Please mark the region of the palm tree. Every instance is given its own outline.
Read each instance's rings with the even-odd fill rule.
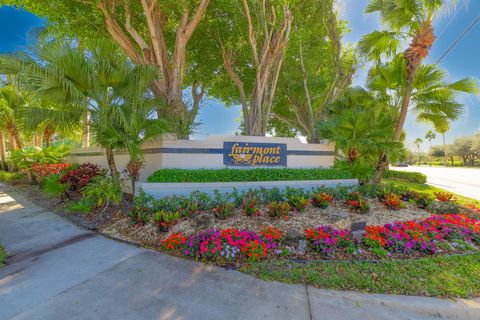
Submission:
[[[366,13],[379,13],[383,24],[388,28],[382,31],[375,31],[363,37],[359,45],[359,49],[365,57],[379,64],[386,58],[392,58],[395,63],[401,65],[402,84],[401,97],[398,102],[399,106],[399,114],[395,129],[395,137],[398,141],[401,137],[406,117],[411,104],[414,82],[417,77],[417,73],[422,64],[423,60],[427,57],[435,39],[432,21],[434,16],[444,3],[440,0],[420,0],[404,1],[382,0],[371,0],[366,9]],[[378,183],[388,163],[388,155],[382,153],[372,182]],[[400,46],[405,39],[411,40],[409,46],[401,53]]]
[[[415,147],[416,145],[417,150],[417,154],[419,158],[419,167],[421,163],[420,151],[420,147],[423,142],[424,141],[420,138],[416,138],[414,142]]]
[[[431,130],[428,130],[426,134],[425,135],[425,139],[429,141],[429,153],[430,167],[432,164],[432,158],[431,154],[432,150],[432,140],[436,138],[436,137],[435,133]]]
[[[30,57],[25,54],[4,57],[0,64],[0,70],[4,73],[15,73],[20,84],[51,100],[54,106],[63,106],[63,108],[44,109],[42,119],[64,119],[76,116],[80,119],[87,111],[90,115],[89,120],[93,135],[96,143],[105,148],[108,165],[113,178],[118,180],[119,175],[114,156],[114,150],[132,150],[131,146],[152,138],[152,134],[139,126],[146,124],[138,122],[138,116],[143,117],[149,116],[152,126],[163,128],[159,120],[148,114],[143,110],[139,114],[139,106],[145,105],[153,109],[152,104],[152,95],[148,90],[151,83],[157,76],[157,70],[152,66],[134,65],[112,42],[101,40],[96,44],[95,49],[85,54],[83,50],[72,46],[69,42],[56,41],[43,44],[35,51],[35,57]],[[127,118],[127,113],[130,117],[135,115],[134,120]],[[131,154],[134,160],[136,155]],[[158,129],[156,134],[162,130]]]
[[[445,137],[450,127],[448,121],[443,121],[445,122],[440,122],[435,125],[435,129],[438,133],[442,135],[443,154],[444,154],[443,160],[444,166],[447,166],[448,162],[447,161],[447,154]]]
[[[28,99],[26,94],[22,92],[12,84],[8,84],[0,89],[0,126],[10,135],[10,142],[13,149],[22,149],[23,143],[22,145],[18,124],[20,116],[20,110],[28,104]]]
[[[393,139],[394,131],[392,128],[395,120],[394,113],[391,106],[375,99],[371,93],[361,88],[347,89],[345,94],[334,104],[327,107],[327,120],[321,121],[318,125],[318,131],[322,136],[335,142],[340,155],[338,165],[351,171],[354,176],[364,181],[372,175],[371,169],[376,160],[381,153],[387,152],[393,156],[396,155],[399,157],[403,150],[402,143],[398,142]]]

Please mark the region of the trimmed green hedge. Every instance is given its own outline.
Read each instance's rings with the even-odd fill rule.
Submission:
[[[423,184],[427,182],[427,176],[424,174],[416,172],[397,171],[391,170],[386,170],[384,176],[385,179],[397,180],[416,183],[421,183]]]
[[[148,177],[147,182],[235,182],[258,181],[283,181],[306,180],[321,180],[344,179],[352,178],[352,175],[347,171],[335,169],[277,169],[259,168],[257,169],[195,169],[191,170],[181,169],[163,169],[156,171]]]

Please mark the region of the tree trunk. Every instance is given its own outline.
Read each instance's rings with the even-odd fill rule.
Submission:
[[[400,113],[395,132],[395,140],[399,141],[401,137],[408,110],[410,104],[411,96],[411,85],[412,81],[407,81],[407,82],[401,108]],[[377,184],[380,182],[383,175],[385,169],[388,165],[388,157],[384,151],[379,158],[375,172],[370,183]]]
[[[179,125],[175,132],[179,138],[188,138],[189,133],[194,117],[183,102],[182,93],[184,85],[186,58],[186,48],[188,43],[206,11],[211,0],[200,0],[197,7],[191,12],[189,7],[183,2],[179,2],[182,12],[178,21],[173,21],[173,17],[166,16],[171,12],[163,12],[158,0],[139,0],[143,12],[136,15],[130,11],[129,1],[115,1],[99,0],[96,5],[103,15],[106,27],[112,38],[123,50],[134,63],[157,66],[160,71],[160,77],[152,83],[152,90],[155,96],[163,99],[167,107],[166,114],[174,117]],[[175,43],[166,43],[165,32],[171,32],[176,34]],[[137,31],[132,21],[134,17],[144,33]],[[118,16],[119,6],[124,15],[124,23]],[[159,111],[159,115],[164,113]]]
[[[115,162],[114,153],[112,149],[111,148],[107,148],[105,149],[107,161],[110,171],[112,178],[116,179],[117,177],[118,179],[118,172],[117,167]]]
[[[0,156],[1,166],[2,170],[5,170],[6,161],[5,144],[3,132],[0,132]]]
[[[275,13],[266,12],[265,6],[261,6],[259,16],[260,24],[264,25],[263,31],[256,30],[250,11],[249,5],[247,0],[242,0],[242,4],[247,21],[248,31],[248,38],[255,75],[255,79],[249,105],[248,104],[243,82],[233,66],[233,52],[222,48],[223,52],[224,67],[240,91],[245,130],[247,135],[258,136],[265,136],[267,129],[267,124],[270,117],[277,84],[285,52],[285,48],[288,43],[293,16],[287,5],[284,6],[284,13],[283,20],[277,26],[276,21]],[[257,33],[262,34],[262,37],[258,38]]]
[[[89,123],[89,118],[88,111],[85,111],[82,116],[82,148],[88,148],[90,145]]]
[[[445,133],[442,134],[443,142],[443,151],[444,155],[443,160],[445,168],[447,165],[447,161],[446,148],[445,137]]]
[[[13,149],[18,150],[23,148],[18,132],[14,126],[13,128],[11,128],[9,133],[13,143]]]
[[[48,127],[44,129],[44,133],[43,138],[45,142],[45,146],[48,147],[50,146],[51,140],[54,133],[54,131]]]

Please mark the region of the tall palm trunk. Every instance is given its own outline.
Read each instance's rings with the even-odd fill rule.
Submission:
[[[447,162],[446,147],[445,137],[445,133],[442,133],[443,145],[443,154],[444,152],[443,160],[445,168],[447,166]]]
[[[109,148],[106,148],[106,155],[107,161],[110,171],[113,180],[117,181],[119,177],[119,175],[115,161],[113,149]]]
[[[49,147],[51,142],[52,137],[54,133],[54,132],[50,127],[49,129],[48,127],[44,129],[44,133],[43,138],[45,142],[46,147]]]
[[[431,47],[435,39],[432,25],[431,16],[429,16],[420,29],[416,33],[410,45],[404,53],[404,57],[406,61],[406,84],[399,117],[395,132],[395,140],[400,141],[404,125],[411,99],[413,81],[417,70],[423,60],[428,54]],[[378,161],[375,172],[371,180],[374,185],[379,183],[388,164],[388,155],[383,151]]]
[[[5,148],[5,144],[3,132],[0,132],[0,156],[1,166],[2,170],[5,170],[6,158]]]
[[[89,128],[89,118],[88,111],[85,111],[82,116],[82,126],[83,124],[82,133],[82,148],[86,148],[89,147],[90,143]]]
[[[401,137],[411,99],[412,87],[413,75],[406,76],[412,80],[408,80],[406,85],[400,113],[395,132],[395,140],[399,141]],[[383,151],[380,157],[374,174],[371,181],[373,184],[377,184],[380,182],[385,170],[388,165],[388,155]]]
[[[19,135],[18,131],[14,125],[7,130],[9,130],[9,134],[12,140],[13,144],[13,149],[18,150],[23,148]]]

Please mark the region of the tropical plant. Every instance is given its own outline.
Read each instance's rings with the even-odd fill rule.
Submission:
[[[18,125],[21,115],[22,108],[29,104],[29,96],[14,85],[10,84],[0,88],[0,129],[6,131],[10,137],[10,142],[13,150],[22,149],[23,144],[20,137],[20,131]]]
[[[176,223],[178,220],[180,216],[179,212],[160,211],[153,214],[153,221],[160,231],[165,232],[163,231],[168,231],[169,227]]]
[[[209,20],[203,18],[212,0],[189,0],[180,2],[176,0],[160,1],[153,0],[135,1],[130,0],[122,1],[101,0],[97,1],[53,0],[43,3],[35,1],[4,0],[2,4],[19,6],[37,15],[48,19],[52,38],[68,38],[78,40],[87,50],[96,48],[98,39],[110,38],[128,57],[130,62],[140,66],[150,66],[157,70],[155,78],[150,84],[150,93],[161,99],[166,107],[158,110],[162,118],[171,117],[176,119],[174,130],[178,137],[188,138],[191,127],[199,108],[199,103],[205,92],[202,83],[215,72],[200,67],[206,56],[202,40],[212,38],[212,34],[198,29]],[[192,85],[191,106],[183,99],[183,89]],[[203,72],[195,72],[198,67]]]
[[[224,201],[224,202],[218,204],[213,210],[214,213],[216,217],[220,219],[224,219],[229,217],[232,216],[234,207],[233,203]]]
[[[423,60],[427,57],[435,39],[432,23],[434,16],[443,5],[443,1],[437,0],[394,1],[388,0],[371,0],[366,9],[366,13],[379,13],[382,23],[386,26],[385,30],[373,32],[363,37],[359,44],[359,48],[364,57],[377,63],[370,73],[370,88],[381,85],[385,88],[394,88],[398,93],[389,96],[396,101],[391,104],[398,107],[399,112],[395,128],[395,138],[398,142],[401,138],[407,113],[413,101],[418,114],[419,119],[435,123],[440,118],[442,122],[446,118],[457,119],[461,111],[461,107],[454,99],[454,91],[462,91],[472,93],[479,92],[476,83],[473,79],[464,79],[451,84],[444,83],[442,72],[433,65],[422,65]],[[388,163],[388,152],[383,152],[380,157],[372,181],[378,184]],[[400,48],[405,39],[410,42],[408,47],[402,53]],[[433,83],[436,90],[431,89]],[[417,97],[413,99],[417,89]],[[386,94],[386,90],[380,90]]]
[[[258,203],[259,201],[257,197],[254,194],[250,193],[244,196],[242,201],[241,208],[242,212],[247,216],[253,216],[259,214],[260,210]]]
[[[349,197],[347,201],[347,203],[350,208],[351,209],[359,212],[364,213],[368,212],[370,209],[370,205],[367,199],[363,198],[359,192],[352,192]]]
[[[286,202],[282,202],[272,201],[272,202],[268,204],[266,208],[268,216],[272,218],[281,218],[285,220],[288,220],[288,216],[291,209],[290,203]]]
[[[329,207],[332,202],[333,196],[330,195],[323,192],[319,192],[321,193],[313,193],[311,197],[311,201],[313,206],[324,209],[328,207]]]
[[[443,121],[445,122],[440,122],[436,124],[435,125],[435,129],[438,133],[442,135],[442,141],[443,159],[443,165],[446,166],[447,166],[447,154],[446,137],[446,133],[449,131],[450,125],[448,121]]]
[[[428,130],[426,134],[425,135],[425,139],[429,141],[429,142],[430,164],[431,166],[432,158],[431,154],[432,152],[432,140],[436,138],[436,137],[435,133],[431,130]]]
[[[374,98],[372,94],[362,88],[354,88],[346,91],[344,95],[333,104],[327,107],[327,120],[319,122],[318,131],[320,135],[335,142],[338,151],[337,168],[349,170],[353,176],[364,181],[371,177],[374,165],[380,154],[387,152],[394,158],[399,157],[403,151],[402,144],[394,140],[394,132],[392,128],[397,110],[389,105]]]
[[[0,65],[0,70],[6,73],[16,74],[17,81],[24,86],[49,99],[58,105],[63,103],[79,116],[88,110],[91,131],[97,144],[105,148],[107,160],[112,177],[118,181],[118,172],[114,157],[114,151],[128,149],[131,159],[130,168],[139,168],[142,162],[141,144],[145,141],[153,138],[166,129],[165,123],[158,118],[156,110],[160,108],[160,102],[153,98],[148,88],[158,75],[156,69],[150,66],[135,65],[123,54],[119,51],[115,44],[105,40],[97,41],[95,48],[87,53],[65,41],[51,41],[38,46],[30,58],[25,53],[14,56],[4,56]],[[46,114],[53,118],[55,111],[61,115],[56,118],[69,113],[62,109],[49,109],[39,114],[43,120]],[[131,173],[133,184],[138,175],[138,170]]]
[[[41,190],[48,195],[55,197],[59,197],[63,195],[64,195],[65,191],[66,191],[67,185],[61,183],[60,180],[60,175],[56,174],[54,174],[44,177],[41,183]]]
[[[84,198],[89,198],[95,201],[97,207],[107,207],[111,204],[116,205],[120,204],[123,195],[121,187],[115,180],[110,177],[106,176],[98,175],[91,179],[91,181],[82,189],[81,193]]]
[[[72,167],[61,177],[60,182],[68,186],[68,191],[73,192],[78,191],[82,189],[93,179],[97,176],[101,174],[102,172],[99,166],[89,163],[85,163],[76,167]]]
[[[419,161],[418,165],[422,164],[421,163],[420,151],[420,147],[423,142],[424,141],[420,138],[416,138],[414,142],[414,146],[415,145],[417,149],[418,161]]]
[[[31,170],[34,165],[57,164],[62,163],[65,159],[70,151],[70,147],[66,145],[60,145],[56,146],[50,146],[42,149],[37,147],[30,147],[22,149],[18,149],[11,152],[10,159],[18,169]]]

